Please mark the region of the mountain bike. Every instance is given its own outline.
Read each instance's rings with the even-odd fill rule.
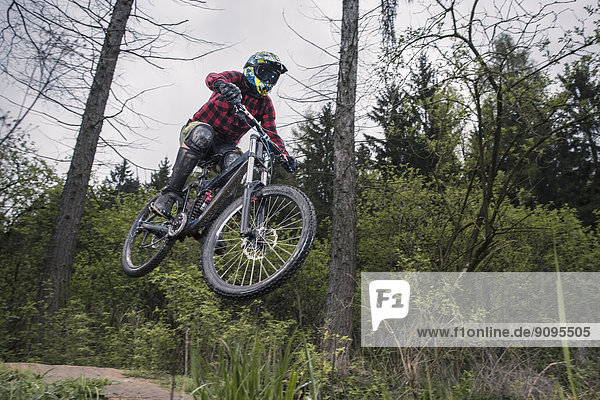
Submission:
[[[271,183],[273,162],[285,160],[284,153],[269,139],[259,122],[239,103],[235,108],[252,129],[247,151],[225,169],[212,178],[210,173],[218,163],[218,156],[199,163],[201,173],[198,179],[185,188],[181,197],[176,203],[174,215],[164,218],[152,211],[151,206],[158,196],[149,201],[135,219],[124,242],[121,261],[124,272],[129,276],[138,277],[145,275],[158,266],[168,254],[175,242],[191,237],[199,241],[202,246],[202,267],[203,277],[211,289],[222,296],[234,298],[252,298],[266,293],[280,286],[301,266],[310,251],[316,231],[316,219],[314,207],[306,195],[296,187]]]

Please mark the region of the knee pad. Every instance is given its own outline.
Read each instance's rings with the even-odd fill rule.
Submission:
[[[201,157],[205,156],[208,150],[212,148],[214,139],[213,129],[210,125],[202,123],[192,127],[190,131],[187,135],[184,140],[185,145]]]
[[[240,157],[240,153],[237,151],[229,151],[224,154],[221,162],[223,171],[225,169]]]

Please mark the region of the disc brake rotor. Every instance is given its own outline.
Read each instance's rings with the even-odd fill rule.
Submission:
[[[278,237],[276,230],[272,228],[260,228],[262,229],[255,230],[251,236],[242,239],[242,249],[247,258],[253,260],[259,260],[264,258],[271,254],[276,246],[277,245]]]

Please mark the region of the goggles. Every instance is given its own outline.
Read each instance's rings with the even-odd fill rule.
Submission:
[[[262,81],[267,83],[273,85],[277,82],[281,74],[280,68],[270,64],[259,64],[254,67],[254,72],[257,77]]]

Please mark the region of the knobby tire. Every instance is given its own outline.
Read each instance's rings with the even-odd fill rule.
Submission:
[[[144,228],[143,224],[150,226],[164,227],[168,229],[167,220],[159,216],[151,211],[150,206],[158,197],[158,196],[149,201],[136,218],[129,231],[125,240],[122,252],[121,263],[125,274],[134,277],[140,277],[147,274],[156,268],[169,252],[174,243],[175,239],[167,236],[166,232],[161,232]]]
[[[253,197],[251,202],[250,219],[251,237],[242,238],[240,234],[240,225],[242,209],[242,198],[237,198],[214,220],[208,230],[203,248],[202,265],[204,278],[212,290],[224,297],[243,299],[256,297],[267,293],[283,284],[302,264],[308,255],[313,242],[316,230],[316,219],[314,207],[304,193],[294,187],[283,185],[269,185],[259,190]],[[262,213],[264,222],[260,223]]]

